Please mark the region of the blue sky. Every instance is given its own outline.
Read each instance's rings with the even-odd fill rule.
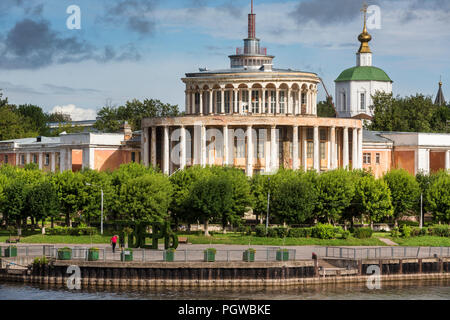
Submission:
[[[0,0],[0,88],[13,104],[31,103],[40,105],[47,111],[62,110],[71,113],[75,120],[95,117],[95,112],[106,104],[119,105],[131,99],[153,98],[177,105],[184,111],[184,89],[181,80],[185,73],[195,71],[200,67],[212,69],[229,67],[228,55],[241,45],[247,31],[247,15],[250,10],[250,0]],[[297,1],[255,0],[256,28],[257,35],[270,54],[276,55],[275,67],[296,69],[315,72],[323,78],[329,92],[334,96],[334,81],[341,71],[355,65],[355,54],[359,46],[357,38],[362,29],[361,0],[307,0]],[[435,96],[440,75],[444,83],[444,95],[449,93],[450,45],[450,0],[378,0],[367,2],[381,8],[381,29],[370,29],[373,39],[370,45],[374,55],[372,64],[385,70],[394,81],[394,94],[403,96],[418,93]],[[70,30],[66,27],[67,9],[72,4],[81,8],[81,30]],[[324,99],[324,89],[319,87],[319,99]]]

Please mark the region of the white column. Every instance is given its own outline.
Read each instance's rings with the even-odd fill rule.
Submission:
[[[72,171],[72,167],[73,163],[72,158],[72,148],[71,150],[70,148],[66,150],[67,154],[67,158],[66,158],[67,163],[66,170],[68,170]]]
[[[42,170],[43,168],[43,154],[41,151],[39,154],[38,161],[39,169]]]
[[[320,151],[319,146],[320,148],[319,132],[319,128],[318,126],[314,126],[314,168],[316,170],[319,172],[320,170]]]
[[[332,170],[337,168],[337,163],[336,136],[336,128],[337,127],[333,126],[331,128],[330,140],[331,148],[331,156],[329,160],[330,162],[330,169],[332,169]]]
[[[252,131],[252,127],[253,126],[249,125],[247,127],[247,134],[246,132],[247,140],[247,176],[252,176],[253,172],[253,146]]]
[[[265,106],[266,102],[265,98],[266,90],[264,87],[262,90],[262,95],[261,99],[262,103],[262,113],[264,113],[265,115],[266,111]]]
[[[238,96],[239,90],[237,89],[232,90],[234,91],[234,106],[233,113],[239,113],[239,109]]]
[[[65,149],[60,149],[60,172],[67,170],[67,150]]]
[[[211,88],[209,91],[209,114],[213,114],[213,91]]]
[[[357,169],[358,167],[358,135],[357,128],[353,128],[352,137],[352,169]]]
[[[186,165],[186,130],[185,126],[181,126],[180,129],[180,169],[184,169]]]
[[[207,126],[203,125],[201,127],[201,164],[204,168],[205,167],[207,163],[206,162],[206,127]]]
[[[242,93],[243,92],[241,88],[240,90],[238,89],[239,94],[239,98],[238,102],[239,106],[239,111],[238,109],[239,114],[243,114],[243,108]]]
[[[19,157],[19,153],[17,152],[16,151],[15,158],[15,166],[19,166],[20,163],[18,162],[20,161]]]
[[[253,112],[252,105],[252,89],[250,89],[252,88],[248,89],[248,113],[252,113]]]
[[[302,127],[302,166],[303,166],[305,171],[307,171],[308,168],[307,163],[307,138],[306,140],[307,134],[307,127]]]
[[[151,162],[153,167],[156,167],[157,163],[156,156],[157,158],[156,149],[156,145],[157,147],[156,141],[157,143],[156,131],[156,127],[152,126],[154,127],[151,127],[152,132],[151,135],[152,135],[151,140]]]
[[[298,136],[298,126],[293,126],[293,166],[293,170],[298,170],[299,168],[299,159]]]
[[[199,97],[199,114],[202,115],[203,115],[203,95],[204,91],[202,90],[200,90]]]
[[[362,169],[363,165],[363,129],[361,128],[362,129],[358,129],[358,168],[361,169]]]
[[[448,150],[446,151],[445,160],[445,168],[446,170],[450,170],[450,150]]]
[[[280,89],[276,88],[276,104],[275,113],[278,115],[280,112],[279,95],[279,90]]]
[[[222,87],[221,92],[221,108],[220,113],[223,114],[225,113],[225,106],[224,101],[225,103],[224,96],[224,90]]]
[[[50,158],[51,164],[51,172],[56,172],[56,154],[57,153],[53,152],[51,154],[51,160]]]
[[[94,165],[94,149],[90,147],[85,147],[87,148],[83,148],[82,153],[82,168],[85,169],[91,169],[93,170],[95,166]]]
[[[164,174],[169,174],[169,149],[170,145],[169,138],[169,128],[168,126],[164,126],[164,136],[163,159],[163,170]]]
[[[196,114],[196,111],[195,96],[196,95],[195,91],[191,91],[191,114]]]
[[[286,106],[286,114],[290,114],[292,113],[290,109],[291,107],[290,99],[291,101],[290,92],[290,88],[287,89]]]
[[[343,132],[343,167],[344,169],[348,169],[349,165],[349,146],[348,131],[348,127],[344,127]]]
[[[31,162],[31,153],[27,153],[26,156],[26,164],[32,163]]]
[[[229,165],[229,160],[228,141],[228,126],[223,126],[223,161],[223,165]]]
[[[271,171],[275,171],[278,169],[277,166],[277,154],[278,152],[276,144],[276,126],[271,126],[271,141],[270,148],[271,152],[270,157],[271,159],[270,164],[271,162],[270,169]]]
[[[142,147],[141,154],[141,159],[143,160],[143,164],[146,166],[149,166],[149,154],[150,144],[149,129],[151,128],[145,127],[143,130],[141,138],[141,149]]]

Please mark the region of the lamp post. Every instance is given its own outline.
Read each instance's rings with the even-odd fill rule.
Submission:
[[[268,177],[268,193],[267,206],[266,223],[266,237],[268,233],[269,216],[270,202],[270,177]]]
[[[99,186],[90,184],[91,183],[86,183],[87,186],[91,186],[100,188],[101,190],[101,235],[103,235],[103,211],[104,195],[103,188]]]

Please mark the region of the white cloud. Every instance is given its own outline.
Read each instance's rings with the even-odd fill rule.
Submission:
[[[91,109],[86,109],[80,108],[76,106],[73,104],[68,104],[70,105],[59,106],[55,106],[52,110],[51,112],[54,113],[58,112],[59,113],[69,114],[71,117],[73,121],[91,120],[95,120],[96,118],[96,111]]]

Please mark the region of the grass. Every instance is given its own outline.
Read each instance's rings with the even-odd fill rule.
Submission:
[[[38,234],[34,235],[22,237],[21,236],[20,243],[26,243],[35,244],[42,243],[55,244],[59,243],[64,244],[89,244],[93,243],[98,244],[109,244],[111,236],[107,235],[100,236],[102,235],[84,236],[74,236],[52,235],[47,235]],[[0,243],[3,242],[3,243],[10,237],[6,236],[0,236]]]
[[[200,235],[191,235],[181,234],[179,235],[188,237],[190,243],[195,244],[225,244],[248,245],[249,243],[252,245],[274,245],[278,246],[285,245],[289,246],[302,245],[311,245],[334,246],[383,246],[387,245],[375,238],[365,239],[359,239],[351,237],[347,239],[328,239],[306,238],[287,238],[283,239],[279,238],[270,238],[251,236],[244,236],[239,233],[231,233],[227,234],[215,234],[211,237],[207,237]]]
[[[441,247],[439,246],[445,247],[450,246],[450,238],[446,237],[430,236],[421,236],[406,238],[393,238],[389,236],[388,238],[390,239],[401,246],[422,246]]]

